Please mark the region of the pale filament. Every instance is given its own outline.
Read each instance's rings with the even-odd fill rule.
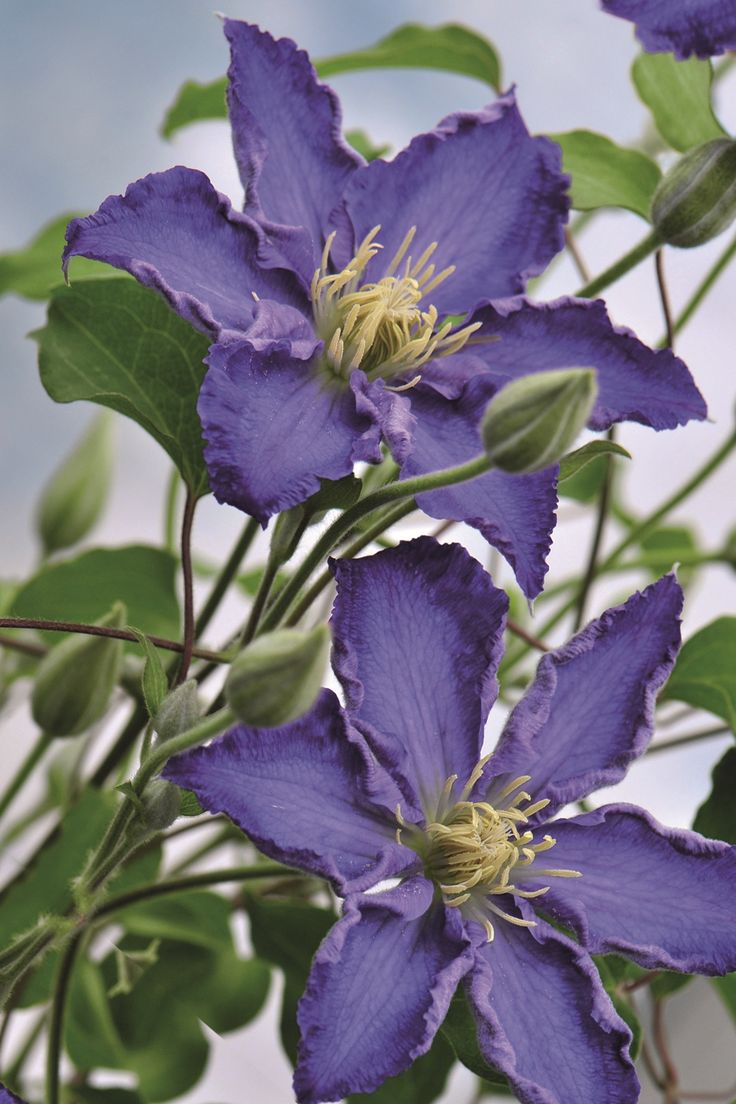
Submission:
[[[417,227],[411,227],[379,281],[363,282],[366,268],[383,247],[375,240],[381,226],[375,226],[362,241],[355,255],[344,269],[337,273],[330,273],[330,257],[335,235],[334,231],[327,237],[319,267],[312,278],[311,293],[316,329],[325,344],[323,357],[332,372],[345,379],[352,370],[361,367],[372,380],[411,374],[412,378],[394,390],[405,390],[416,385],[421,377],[420,370],[431,358],[448,356],[459,351],[481,324],[473,323],[454,331],[451,320],[438,325],[438,312],[432,304],[419,304],[456,270],[452,264],[438,272],[430,260],[439,245],[433,241],[415,261],[409,252]]]
[[[510,915],[492,900],[495,896],[511,894],[524,899],[533,899],[549,893],[549,885],[527,891],[519,883],[529,879],[581,876],[577,870],[534,867],[537,856],[553,848],[556,841],[548,834],[535,843],[533,831],[525,827],[531,817],[549,804],[549,799],[536,800],[522,787],[531,780],[529,775],[518,776],[493,795],[494,804],[469,799],[490,757],[486,756],[473,769],[458,798],[452,798],[458,775],[449,775],[438,800],[435,819],[422,828],[406,822],[398,805],[396,840],[414,849],[422,858],[426,876],[433,880],[447,906],[459,908],[465,917],[482,925],[490,942],[494,936],[493,916],[520,927],[533,927],[535,922]]]

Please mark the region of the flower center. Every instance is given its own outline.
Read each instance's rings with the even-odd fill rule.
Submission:
[[[472,324],[453,331],[453,321],[447,321],[438,326],[438,312],[434,306],[426,303],[426,297],[455,271],[455,266],[449,266],[437,273],[431,258],[439,243],[432,242],[416,261],[408,253],[417,228],[411,228],[381,278],[375,282],[363,282],[366,267],[383,247],[375,239],[381,227],[377,225],[363,240],[347,267],[337,274],[329,271],[330,253],[335,236],[334,230],[327,239],[320,264],[313,277],[311,291],[316,329],[324,344],[324,360],[331,372],[345,380],[355,368],[362,368],[371,379],[408,375],[413,377],[403,386],[412,386],[420,379],[419,370],[432,357],[447,356],[460,350],[480,323]]]
[[[396,814],[399,825],[396,839],[415,849],[422,859],[426,876],[434,882],[447,906],[461,908],[465,917],[484,926],[489,942],[494,936],[491,914],[518,926],[533,927],[534,922],[511,915],[494,903],[493,896],[508,894],[523,898],[536,898],[548,893],[550,886],[529,890],[522,888],[525,881],[551,877],[578,877],[579,871],[532,867],[538,855],[554,847],[556,841],[548,834],[535,843],[533,831],[524,828],[531,817],[549,804],[548,798],[532,802],[532,796],[521,788],[531,776],[519,776],[501,789],[491,788],[492,801],[472,801],[468,798],[489,759],[487,755],[474,769],[457,801],[450,800],[458,775],[448,777],[438,803],[436,818],[423,828],[405,823],[399,807]]]

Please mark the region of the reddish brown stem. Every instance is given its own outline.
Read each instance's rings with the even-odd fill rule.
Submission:
[[[43,619],[14,617],[10,618],[0,618],[0,628],[15,629],[37,629],[43,631],[67,632],[114,638],[137,643],[137,637],[129,630],[76,622],[65,622]],[[184,644],[149,634],[148,638],[154,646],[173,652],[184,653]],[[192,655],[216,663],[227,662],[228,658],[217,652],[202,648],[192,648]]]
[[[664,272],[663,249],[658,249],[655,254],[655,264],[657,281],[660,298],[666,329],[666,344],[669,348],[673,347],[675,331],[670,301]]]
[[[531,647],[542,652],[546,652],[550,650],[548,646],[541,640],[530,633],[520,625],[514,621],[509,619],[506,623],[507,630],[522,640]]]

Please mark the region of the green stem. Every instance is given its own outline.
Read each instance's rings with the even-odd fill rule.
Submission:
[[[235,577],[260,528],[259,523],[251,517],[247,522],[227,561],[223,567],[196,621],[195,628],[195,636],[199,637],[208,626],[228,588]]]
[[[671,496],[649,516],[631,528],[625,536],[600,565],[599,569],[600,573],[625,567],[616,563],[621,554],[633,544],[638,542],[656,527],[663,518],[679,505],[712,474],[736,447],[736,431],[733,431],[724,443],[719,447],[686,484]],[[536,635],[546,640],[551,631],[575,605],[576,597],[574,593],[567,601],[563,603],[543,625]],[[510,655],[503,666],[506,673],[513,669],[524,657],[529,648],[522,647],[514,655]]]
[[[614,469],[610,453],[605,459],[605,472],[603,482],[600,490],[595,527],[585,570],[576,599],[576,611],[574,623],[574,632],[579,629],[584,618],[587,599],[598,570],[598,560],[610,504]],[[615,431],[612,426],[607,435],[609,441],[613,442],[615,438]]]
[[[193,573],[191,549],[192,530],[197,497],[189,487],[187,490],[181,533],[181,559],[183,590],[183,636],[181,661],[174,682],[175,686],[186,679],[193,652],[195,628],[193,598]]]
[[[46,1011],[44,1010],[32,1025],[20,1046],[16,1055],[4,1070],[3,1081],[12,1092],[16,1088],[24,1066],[45,1026],[46,1020]]]
[[[210,737],[219,733],[236,719],[231,710],[226,707],[206,717],[190,729],[156,747],[142,764],[131,782],[134,793],[140,797],[146,785],[171,757],[200,744]],[[118,807],[101,842],[91,858],[81,881],[80,896],[97,889],[127,853],[124,837],[126,830],[136,811],[136,803],[131,797],[127,797]]]
[[[662,244],[653,230],[632,249],[597,277],[588,283],[579,288],[575,295],[582,298],[593,297],[619,279],[657,249]]]
[[[672,325],[672,331],[675,336],[685,327],[699,307],[721,274],[736,255],[736,238],[734,238],[717,260],[704,278]],[[666,337],[659,342],[659,347],[665,347],[667,343]]]
[[[244,647],[251,642],[256,634],[265,606],[274,584],[282,561],[280,557],[271,555],[268,559],[240,641],[240,647]]]
[[[36,765],[43,756],[52,741],[52,737],[44,733],[41,733],[9,784],[7,789],[0,800],[0,818],[2,817],[32,772]]]
[[[74,966],[81,947],[84,933],[80,931],[69,941],[60,962],[56,977],[48,1031],[46,1073],[46,1104],[60,1104],[60,1068],[62,1052],[62,1044],[67,998]]]
[[[483,454],[465,464],[390,484],[360,499],[346,511],[325,531],[283,588],[263,619],[260,632],[273,630],[288,614],[300,591],[318,565],[323,562],[345,535],[365,516],[384,506],[403,499],[412,499],[420,493],[467,481],[490,470],[492,465],[487,456]]]
[[[260,863],[249,866],[241,866],[209,871],[178,878],[139,888],[110,898],[96,910],[93,920],[97,920],[145,900],[227,882],[242,881],[287,876],[291,878],[298,876],[297,872],[278,863]]]
[[[182,481],[178,469],[174,466],[171,470],[167,484],[164,508],[164,544],[166,549],[173,553],[177,551],[177,531],[176,519],[178,500],[182,485]]]
[[[351,559],[397,522],[414,511],[416,507],[413,500],[401,503],[389,512],[385,513],[371,526],[341,552],[340,557],[346,559]],[[301,618],[320,594],[329,584],[333,577],[329,569],[325,569],[296,604],[289,617],[288,622],[290,626],[296,625]]]
[[[645,756],[668,750],[674,749],[707,739],[727,734],[731,731],[729,725],[719,725],[683,735],[670,738],[650,745],[645,752]]]

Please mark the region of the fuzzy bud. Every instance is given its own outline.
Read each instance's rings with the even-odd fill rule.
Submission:
[[[287,723],[304,714],[313,704],[321,686],[328,655],[330,637],[326,626],[319,626],[309,632],[292,629],[282,629],[258,638],[245,648],[234,660],[225,684],[225,694],[228,703],[240,721],[256,727],[274,727]]]
[[[651,215],[654,228],[662,242],[681,248],[691,248],[705,243],[725,230],[736,216],[736,139],[721,138],[712,140],[686,153],[665,175],[655,191],[652,203]]]
[[[177,819],[180,809],[182,791],[175,785],[162,779],[155,779],[147,784],[140,797],[140,817],[146,829],[150,832],[160,831],[168,827]]]
[[[111,480],[113,460],[112,437],[112,417],[108,411],[95,418],[88,430],[58,468],[44,489],[39,505],[36,521],[37,529],[46,555],[74,545],[87,535],[97,521],[106,500]]]
[[[34,720],[44,732],[54,736],[71,736],[85,731],[104,716],[110,698],[119,678],[123,654],[123,641],[109,637],[89,635],[74,635],[54,647],[39,665],[31,699],[31,707]],[[96,623],[100,626],[122,628],[126,625],[127,613],[123,603],[115,603],[110,613]]]
[[[482,423],[482,436],[485,449],[495,468],[516,474],[537,471],[557,462],[569,449],[588,420],[597,394],[595,370],[586,368],[572,368],[529,375],[508,384],[491,400]]]
[[[169,693],[162,702],[154,719],[154,729],[158,737],[158,742],[163,743],[195,726],[201,718],[202,711],[198,695],[197,682],[193,679],[189,679]]]

